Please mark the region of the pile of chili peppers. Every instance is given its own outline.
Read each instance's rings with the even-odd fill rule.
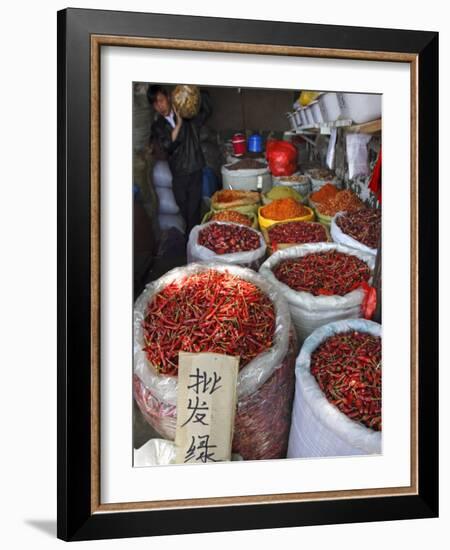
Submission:
[[[350,418],[376,431],[382,430],[381,412],[381,338],[370,334],[356,331],[350,331],[334,335],[318,346],[311,356],[311,365],[310,370],[330,403],[336,406],[339,410]]]
[[[290,198],[279,199],[275,200],[261,209],[261,213],[264,218],[280,221],[294,218],[307,216],[310,212],[308,209],[294,199],[289,197]]]
[[[227,169],[230,170],[255,169],[259,169],[267,167],[263,163],[253,159],[242,159],[230,165],[227,165]]]
[[[363,208],[364,204],[357,196],[357,195],[350,190],[344,190],[338,192],[335,196],[325,200],[317,204],[317,210],[321,215],[333,216],[338,212],[353,212]]]
[[[261,245],[259,234],[252,229],[231,223],[212,223],[199,232],[198,244],[204,246],[217,254],[226,254],[231,253],[244,252],[258,249]]]
[[[232,222],[237,223],[242,225],[251,226],[252,222],[250,218],[246,215],[236,211],[230,210],[222,210],[224,211],[217,212],[212,215],[211,221],[215,221]]]
[[[176,376],[178,371],[178,352],[213,352],[240,357],[240,369],[273,345],[275,325],[275,309],[270,299],[255,285],[227,272],[221,272],[214,270],[207,270],[196,274],[184,277],[168,285],[149,302],[143,327],[145,345],[144,350],[149,361],[163,374]]]
[[[296,291],[304,291],[317,296],[323,295],[327,296],[336,295],[343,296],[360,286],[362,282],[370,279],[370,270],[367,264],[355,256],[333,250],[325,252],[312,253],[299,258],[282,260],[273,270],[275,277]]]
[[[348,213],[337,218],[336,223],[344,233],[352,237],[361,243],[373,249],[377,249],[381,231],[381,211],[378,209],[371,209],[367,208],[352,213]]]
[[[291,244],[300,244],[318,242],[323,242],[327,241],[327,233],[323,225],[314,222],[295,221],[277,224],[276,224],[268,228],[268,233],[271,245],[274,247],[278,244],[282,243]]]
[[[330,183],[326,183],[325,185],[321,187],[318,191],[314,192],[310,195],[310,199],[314,202],[320,203],[331,198],[334,198],[338,192],[338,190],[336,186]]]
[[[234,203],[238,202],[242,205],[254,204],[258,204],[260,201],[260,195],[258,192],[227,189],[224,190],[216,191],[211,198],[211,202],[212,206],[222,203],[226,204],[229,203]]]

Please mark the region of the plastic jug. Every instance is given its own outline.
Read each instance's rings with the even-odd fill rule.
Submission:
[[[231,140],[233,148],[233,153],[235,156],[239,156],[243,155],[246,151],[246,142],[244,134],[240,133],[238,133],[233,136]]]
[[[251,152],[258,153],[262,152],[262,139],[261,135],[255,133],[250,136],[248,140],[248,150]]]

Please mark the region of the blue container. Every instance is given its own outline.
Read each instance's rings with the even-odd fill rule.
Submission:
[[[203,167],[202,188],[202,197],[211,197],[218,188],[219,184],[218,180],[215,174],[211,168],[207,166]]]
[[[258,153],[262,152],[262,139],[261,135],[257,134],[253,134],[249,137],[248,142],[248,151]]]

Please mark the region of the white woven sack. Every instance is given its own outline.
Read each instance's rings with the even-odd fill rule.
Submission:
[[[175,442],[158,438],[151,439],[138,449],[134,449],[134,454],[133,467],[147,467],[151,466],[175,464],[176,456],[176,451]],[[243,461],[242,457],[238,454],[231,454],[231,461]]]
[[[178,214],[180,211],[175,199],[173,192],[171,188],[161,187],[155,187],[155,190],[158,196],[159,202],[159,213],[164,214]]]
[[[304,199],[311,193],[311,185],[310,176],[306,174],[301,174],[300,172],[296,172],[291,176],[303,176],[305,182],[301,183],[287,179],[283,179],[287,177],[279,176],[272,176],[272,180],[273,186],[279,186],[279,185],[291,188],[298,192]]]
[[[158,219],[159,225],[161,230],[168,230],[173,227],[177,229],[184,234],[185,230],[185,222],[180,214],[159,214]]]
[[[297,258],[317,252],[324,252],[333,250],[355,256],[364,261],[373,272],[375,260],[374,256],[345,246],[333,243],[311,243],[291,247],[275,252],[263,263],[259,271],[265,278],[275,284],[288,301],[292,319],[300,341],[301,342],[317,328],[328,323],[339,320],[361,317],[361,305],[364,298],[364,293],[362,289],[356,289],[343,296],[315,296],[309,292],[296,291],[278,280],[273,273],[273,270],[279,262],[286,259]]]
[[[172,174],[168,162],[159,160],[155,162],[153,169],[153,184],[157,187],[172,188]]]
[[[133,467],[144,467],[160,465],[166,465],[175,463],[176,453],[174,442],[159,438],[150,439],[150,440],[138,449],[134,449],[134,454]]]
[[[381,432],[372,430],[349,418],[327,400],[315,379],[310,373],[311,353],[324,341],[331,336],[338,333],[355,330],[381,336],[381,325],[361,319],[351,319],[328,324],[314,331],[305,341],[296,362],[296,385],[287,458],[332,457],[354,455],[381,454],[382,444]]]
[[[288,348],[291,323],[288,304],[275,286],[255,272],[249,269],[216,262],[207,263],[195,263],[171,270],[157,280],[148,284],[135,303],[133,319],[133,325],[134,337],[133,342],[134,364],[134,372],[155,397],[166,404],[176,405],[178,377],[159,375],[157,370],[148,360],[144,349],[144,339],[142,323],[145,317],[147,305],[154,295],[161,291],[169,284],[184,277],[210,269],[228,272],[254,284],[266,294],[274,305],[276,317],[273,346],[256,357],[240,370],[238,377],[237,390],[238,400],[254,393],[260,386],[266,382],[276,369],[281,367]]]
[[[217,254],[206,247],[198,244],[199,232],[212,224],[228,225],[232,222],[219,222],[215,221],[204,224],[195,226],[190,233],[187,248],[187,263],[198,262],[209,262],[214,261],[234,265],[239,265],[253,269],[258,270],[265,256],[266,248],[266,244],[262,234],[258,231],[247,226],[239,224],[231,224],[244,227],[258,235],[260,242],[259,248],[245,252],[240,252],[225,254]]]
[[[338,212],[333,218],[331,222],[330,234],[334,242],[340,244],[362,251],[362,252],[371,254],[376,256],[378,250],[369,247],[358,241],[349,235],[345,234],[336,222],[339,217],[345,214],[345,212]]]

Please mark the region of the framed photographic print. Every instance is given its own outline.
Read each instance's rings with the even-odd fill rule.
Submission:
[[[58,12],[58,538],[77,540],[433,517],[438,515],[437,266],[438,34],[429,32],[75,9]]]

